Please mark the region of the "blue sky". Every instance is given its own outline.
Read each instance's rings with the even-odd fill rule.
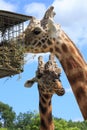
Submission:
[[[46,10],[50,5],[54,5],[56,14],[55,19],[56,22],[60,24],[63,29],[75,43],[76,45],[80,50],[86,61],[87,61],[87,43],[86,45],[87,37],[87,0],[81,1],[83,0],[47,0],[19,0],[21,1],[15,0],[0,0],[0,9],[13,11],[16,12],[25,14],[35,16],[38,18],[42,18],[43,15]],[[11,78],[7,77],[6,78],[0,79],[0,101],[1,101],[8,104],[13,107],[13,109],[17,114],[20,112],[34,111],[38,112],[38,105],[39,101],[38,96],[37,84],[35,84],[32,88],[28,89],[24,88],[24,84],[26,80],[31,78],[35,76],[35,72],[37,68],[37,57],[39,56],[35,56],[35,58],[31,58],[34,57],[30,54],[24,59],[28,62],[24,65],[24,72]],[[60,97],[56,95],[53,96],[52,101],[53,111],[53,115],[57,117],[67,119],[65,120],[69,120],[71,119],[75,121],[79,120],[83,120],[83,118],[80,111],[68,81],[64,72],[65,71],[62,71],[61,78],[62,84],[66,90],[66,94],[64,96]],[[48,55],[50,54],[46,54],[45,53],[44,58],[46,62],[48,59]],[[58,60],[57,61],[58,65],[61,66]]]

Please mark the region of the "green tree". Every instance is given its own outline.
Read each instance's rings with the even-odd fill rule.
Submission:
[[[0,123],[2,124],[3,121],[3,126],[6,127],[13,127],[14,122],[13,124],[13,122],[15,118],[16,114],[15,113],[12,109],[13,108],[8,105],[1,102],[0,103]]]
[[[26,112],[28,113],[21,113],[17,116],[16,129],[13,130],[39,130],[40,123],[40,119],[39,114],[31,112]],[[69,121],[63,120],[65,119],[54,118],[54,120],[55,130],[87,130],[87,121],[79,122],[80,121],[76,122],[72,122],[71,120]]]
[[[18,117],[17,115],[16,124],[16,129],[19,128],[21,130],[39,130],[40,119],[38,114],[32,112],[29,112],[25,113],[19,113]]]

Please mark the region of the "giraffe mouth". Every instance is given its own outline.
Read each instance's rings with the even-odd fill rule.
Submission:
[[[63,96],[65,93],[65,89],[63,88],[61,88],[57,90],[56,93],[58,96]]]

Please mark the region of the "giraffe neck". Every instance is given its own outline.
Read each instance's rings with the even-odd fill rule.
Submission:
[[[84,119],[87,119],[87,66],[82,56],[79,51],[74,44],[64,32],[63,33],[58,39],[58,41],[56,41],[55,50],[55,52],[54,52],[58,59],[59,59],[62,66],[65,72],[71,86],[74,94],[76,98],[79,105],[81,111],[83,115]]]
[[[54,125],[52,119],[52,108],[51,101],[52,95],[44,94],[39,91],[39,105],[40,119],[40,130],[54,130]]]

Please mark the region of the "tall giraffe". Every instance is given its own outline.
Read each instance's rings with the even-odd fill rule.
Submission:
[[[60,96],[64,95],[65,91],[61,84],[61,82],[59,78],[60,78],[61,69],[59,68],[58,67],[55,61],[54,60],[54,56],[52,55],[50,55],[49,60],[46,64],[43,61],[43,59],[41,55],[38,59],[38,70],[36,72],[36,77],[33,78],[33,79],[26,81],[25,86],[26,87],[30,87],[35,83],[33,82],[37,82],[38,83],[39,99],[39,104],[40,120],[40,130],[54,130],[54,124],[52,120],[52,109],[51,100],[54,93],[55,93]]]
[[[31,19],[29,24],[24,33],[25,44],[26,52],[37,53],[45,52],[43,53],[49,52],[53,53],[59,60],[64,70],[70,84],[72,88],[74,94],[79,106],[84,119],[87,119],[87,65],[82,56],[80,52],[73,42],[61,28],[60,25],[55,23],[53,19],[53,18],[55,14],[53,10],[54,8],[52,5],[46,12],[42,20],[38,20],[35,18],[33,18]]]

